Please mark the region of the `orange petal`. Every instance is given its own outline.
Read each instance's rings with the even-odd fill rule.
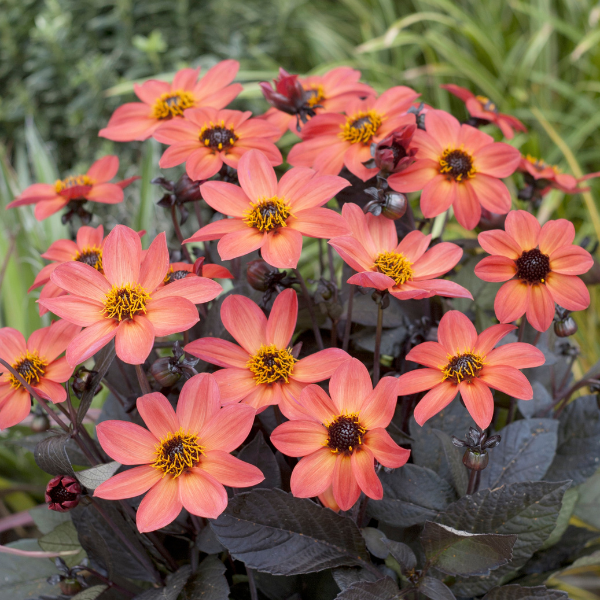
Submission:
[[[50,326],[34,331],[28,340],[27,347],[30,350],[37,350],[40,356],[47,361],[53,361],[63,352],[64,352],[71,341],[80,331],[80,327],[63,320],[53,322]],[[55,381],[60,381],[56,378]]]
[[[154,468],[149,465],[142,465],[128,470],[118,474],[110,478],[98,486],[94,491],[93,496],[109,500],[116,500],[136,497],[145,493],[163,477],[163,473],[158,469]]]
[[[239,346],[228,341],[217,338],[207,337],[192,341],[184,347],[184,351],[207,362],[223,367],[233,367],[245,369],[250,358],[250,354]]]
[[[296,457],[302,457],[313,453],[319,450],[327,444],[328,436],[326,428],[322,425],[313,421],[296,421],[288,421],[275,428],[271,435],[271,441],[276,448],[285,455]]]
[[[589,291],[584,283],[579,277],[554,273],[550,273],[546,281],[547,287],[555,302],[564,308],[571,311],[585,310],[590,305],[590,296]]]
[[[479,243],[484,250],[490,254],[503,256],[515,260],[521,255],[521,248],[515,240],[503,230],[484,231],[478,235],[478,239]]]
[[[397,382],[399,395],[404,396],[424,391],[432,388],[441,383],[444,379],[442,371],[438,368],[425,368],[423,369],[418,369],[405,373],[398,378]],[[445,364],[448,362],[446,359]]]
[[[526,312],[529,300],[529,287],[527,283],[519,280],[511,280],[501,286],[496,296],[494,303],[494,307],[497,318],[502,323],[510,323],[516,320]]]
[[[471,382],[463,381],[459,386],[461,396],[469,413],[475,422],[480,428],[485,429],[489,426],[493,417],[494,405],[492,394],[489,388],[482,380],[475,378]]]
[[[557,249],[550,255],[550,267],[552,271],[562,274],[569,275],[579,275],[585,273],[590,270],[594,263],[593,258],[589,252],[579,246],[572,245],[570,246],[564,246]]]
[[[541,230],[539,238],[539,251],[548,256],[563,246],[569,246],[573,243],[575,236],[575,229],[573,224],[569,221],[565,219],[557,219],[544,224]]]
[[[124,421],[111,420],[98,423],[96,430],[99,442],[105,452],[112,458],[125,465],[152,464],[156,457],[156,448],[159,441],[150,431],[136,424]]]
[[[25,390],[21,388],[11,391],[10,395],[4,397],[0,402],[0,431],[21,423],[29,414],[31,409],[31,401],[29,393]]]
[[[286,227],[266,234],[264,243],[261,250],[262,257],[268,263],[274,267],[283,269],[296,267],[302,251],[302,235],[299,231]]]
[[[152,350],[155,336],[155,332],[152,322],[145,316],[138,314],[133,319],[121,321],[116,331],[115,348],[117,356],[124,362],[131,364],[143,364]]]
[[[320,424],[325,424],[330,422],[339,414],[338,410],[326,392],[319,385],[307,385],[301,392],[298,403],[303,415],[298,419],[303,420],[309,418]]]
[[[363,445],[369,448],[379,463],[388,468],[397,468],[403,466],[407,462],[410,455],[410,450],[405,449],[397,445],[385,429],[379,428],[368,431],[363,440]]]
[[[92,267],[86,264],[75,261],[71,261],[58,266],[53,272],[51,276],[52,282],[62,289],[72,294],[86,298],[100,303],[104,303],[106,295],[110,290],[111,286],[105,277]]]
[[[351,358],[340,365],[333,374],[329,383],[329,391],[333,402],[337,409],[339,414],[347,413],[350,414],[359,412],[365,398],[372,392],[373,388],[369,374],[363,363],[354,358]]]
[[[441,318],[438,330],[438,341],[442,345],[449,355],[453,355],[470,350],[474,347],[477,338],[477,334],[475,328],[470,320],[462,313],[455,310],[450,310]]]
[[[378,500],[383,499],[383,489],[380,481],[375,472],[374,463],[374,458],[373,454],[369,448],[365,446],[361,446],[361,448],[353,452],[351,456],[351,460],[352,472],[356,481],[363,492],[370,498]]]
[[[221,238],[218,244],[217,249],[222,260],[230,260],[250,253],[262,247],[266,241],[267,233],[261,233],[255,228],[246,227],[246,229],[228,233]]]
[[[541,230],[541,227],[536,217],[526,211],[520,210],[508,212],[505,224],[505,230],[519,245],[522,251],[528,251],[538,246],[538,242]]]
[[[523,343],[517,342],[505,344],[491,351],[487,356],[485,362],[486,366],[505,365],[511,366],[518,369],[531,368],[543,365],[545,362],[545,357],[542,351],[528,343]]]
[[[220,484],[237,488],[244,487],[248,487],[256,485],[264,480],[264,474],[255,466],[247,463],[225,452],[217,450],[207,452],[202,458],[198,466],[200,470],[204,471],[216,479]]]
[[[399,393],[398,379],[392,377],[383,377],[372,392],[364,400],[360,412],[360,423],[368,430],[381,427],[386,427],[390,423],[395,411]]]
[[[228,404],[240,402],[256,391],[268,387],[264,384],[259,384],[255,381],[253,373],[247,368],[227,368],[216,371],[213,375],[218,384],[222,404]]]
[[[242,188],[251,201],[255,202],[260,198],[271,198],[275,196],[277,192],[277,180],[275,172],[268,159],[263,153],[257,150],[250,150],[244,154],[240,160],[238,167],[238,177]]]
[[[457,386],[446,380],[429,391],[420,401],[417,405],[414,412],[414,417],[417,423],[422,426],[426,421],[438,413],[450,403],[455,398],[458,391]]]
[[[516,330],[516,326],[508,324],[501,324],[489,327],[481,333],[478,337],[474,348],[474,352],[485,357],[499,341],[512,331]]]
[[[539,331],[546,331],[552,323],[555,312],[555,305],[551,294],[546,285],[542,284],[529,285],[529,300],[526,313],[527,319],[534,328]]]
[[[315,497],[322,493],[331,485],[336,461],[336,455],[332,453],[330,449],[324,447],[319,450],[301,459],[294,468],[291,477],[290,483],[292,494],[297,497],[306,498]]]
[[[339,454],[336,459],[335,466],[333,473],[333,492],[335,500],[342,510],[349,510],[358,500],[361,491],[353,471],[351,457],[343,454]]]
[[[273,344],[280,349],[287,348],[290,342],[296,326],[298,310],[298,302],[296,292],[292,289],[287,289],[280,293],[275,300],[268,319],[267,325],[266,336],[268,344]]]
[[[424,342],[411,349],[406,358],[411,361],[436,369],[442,369],[448,362],[448,354],[442,345],[437,342]]]
[[[220,394],[217,382],[213,375],[207,373],[203,373],[191,377],[183,386],[178,400],[176,412],[179,424],[184,431],[192,433],[196,433],[200,432],[206,422],[212,418],[218,411],[220,407]]]
[[[163,231],[153,240],[146,253],[140,269],[139,284],[146,290],[150,292],[156,289],[164,279],[169,267],[169,255],[166,240],[166,236]]]
[[[200,434],[200,444],[208,450],[221,450],[227,452],[231,452],[241,445],[247,437],[251,430],[256,412],[252,407],[244,404],[236,404],[223,407],[206,423]]]
[[[75,366],[91,357],[113,339],[116,335],[118,327],[117,322],[112,319],[103,319],[84,329],[72,340],[67,349],[66,356],[68,363]]]
[[[475,267],[474,271],[476,276],[487,282],[504,282],[513,278],[516,274],[517,270],[516,263],[510,258],[503,256],[489,256],[482,259]]]
[[[119,287],[127,284],[131,284],[135,285],[139,279],[141,256],[142,249],[139,234],[124,225],[116,225],[106,239],[103,250],[103,268],[105,276],[111,284]]]
[[[153,392],[142,396],[137,399],[137,409],[144,422],[153,435],[159,440],[163,439],[179,430],[180,425],[174,410],[171,404],[163,394],[157,392]]]
[[[136,517],[136,521],[138,529],[141,533],[153,531],[160,529],[171,523],[180,514],[182,507],[182,503],[179,497],[179,486],[177,482],[180,478],[174,479],[169,476],[165,476],[158,481],[148,492],[142,500],[138,509]]]

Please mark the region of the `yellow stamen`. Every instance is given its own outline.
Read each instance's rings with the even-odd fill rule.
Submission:
[[[353,144],[358,142],[366,144],[369,143],[378,130],[382,123],[383,117],[373,110],[361,111],[351,116],[346,117],[346,123],[341,125],[342,131],[339,136]]]
[[[268,199],[261,199],[256,202],[250,203],[251,208],[246,211],[246,215],[243,220],[249,227],[253,227],[259,230],[259,232],[269,232],[281,227],[286,227],[288,218],[294,216],[290,208],[283,198],[273,197]]]
[[[485,358],[469,350],[452,356],[448,354],[448,363],[443,370],[444,380],[451,379],[454,383],[459,384],[463,380],[469,381],[477,376],[485,364]]]
[[[193,93],[180,90],[164,93],[156,100],[152,110],[152,116],[159,120],[170,119],[177,116],[183,116],[184,110],[194,107],[195,103],[195,99]]]
[[[306,93],[307,100],[306,102],[310,108],[320,104],[325,98],[323,85],[317,84],[304,89]]]
[[[385,252],[378,255],[374,264],[378,271],[394,279],[396,285],[401,285],[412,279],[413,275],[412,264],[402,253],[390,252]]]
[[[458,148],[449,148],[445,149],[439,161],[440,167],[440,173],[448,175],[448,178],[452,178],[459,182],[463,181],[464,178],[471,178],[475,177],[476,171],[473,158],[471,154],[464,150],[462,145]]]
[[[95,246],[88,246],[74,255],[73,260],[76,261],[81,262],[90,266],[102,273],[103,272],[102,257],[102,248]]]
[[[476,98],[483,106],[483,109],[487,111],[496,113],[498,110],[496,104],[486,97],[485,96],[477,95]]]
[[[174,433],[169,432],[165,438],[161,440],[155,451],[156,457],[154,462],[151,466],[160,470],[163,472],[163,476],[168,474],[175,478],[179,476],[187,469],[195,467],[199,462],[204,453],[204,449],[198,442],[198,436],[189,433],[185,433],[181,429]]]
[[[37,351],[27,351],[19,357],[19,358],[12,366],[23,378],[29,384],[37,384],[45,373],[48,362],[39,357]],[[14,375],[10,374],[10,384],[13,389],[17,389],[21,387],[21,383]]]
[[[561,173],[561,169],[555,165],[551,165],[547,163],[543,160],[528,154],[525,158],[529,162],[539,171],[541,171],[546,168],[550,168],[557,174]]]
[[[279,381],[283,381],[289,384],[289,377],[292,373],[296,361],[291,352],[291,348],[283,349],[278,349],[274,344],[267,346],[261,345],[259,351],[248,361],[247,366],[254,375],[254,379],[257,385],[262,384],[271,384]]]
[[[119,322],[125,319],[131,319],[137,314],[142,313],[146,314],[146,303],[151,300],[150,296],[138,283],[134,286],[129,284],[119,287],[115,286],[106,294],[105,305],[103,313],[106,318],[113,318],[118,320]]]
[[[94,182],[86,175],[77,175],[68,177],[62,180],[56,180],[54,185],[56,193],[60,194],[60,193],[75,187],[86,186],[91,186]]]

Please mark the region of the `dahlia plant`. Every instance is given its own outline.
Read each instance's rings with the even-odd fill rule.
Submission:
[[[86,173],[25,189],[7,208],[33,204],[39,221],[64,208],[72,238],[56,240],[40,257],[48,261],[30,285],[48,325],[25,337],[11,326],[0,329],[0,428],[3,437],[36,427],[34,459],[48,475],[47,508],[62,514],[48,526],[38,510],[34,518],[45,536],[24,548],[0,547],[27,562],[56,558],[59,572],[22,597],[73,594],[84,586],[87,600],[106,594],[112,598],[228,598],[230,582],[234,597],[286,598],[312,592],[345,599],[562,598],[561,581],[550,576],[577,554],[591,554],[595,535],[580,526],[585,512],[572,489],[591,477],[600,458],[600,415],[594,395],[600,383],[593,371],[581,377],[573,312],[587,310],[591,297],[583,278],[595,261],[573,224],[560,217],[559,201],[539,207],[547,192],[578,194],[578,184],[598,174],[576,178],[527,155],[527,129],[516,117],[499,112],[496,102],[450,82],[441,87],[466,102],[457,116],[424,104],[415,90],[401,85],[377,94],[353,68],[339,67],[318,76],[299,77],[282,69],[272,83],[259,84],[270,108],[259,115],[229,107],[243,87],[234,81],[239,63],[227,59],[205,72],[184,68],[169,81],[151,79],[133,87],[139,101],[120,106],[98,135],[118,143],[153,139],[167,146],[156,168],[168,170],[153,180],[168,192],[158,204],[168,210],[153,235],[91,214],[90,205],[129,202],[134,177],[113,184],[120,162],[112,155],[99,159]],[[329,569],[329,582],[304,575]],[[39,430],[40,414],[52,420]]]

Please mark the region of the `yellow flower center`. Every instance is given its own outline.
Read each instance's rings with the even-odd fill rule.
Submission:
[[[293,371],[294,364],[296,361],[291,352],[291,348],[283,349],[279,349],[274,345],[264,346],[263,344],[259,350],[248,362],[247,366],[254,375],[255,384],[270,384],[281,381],[289,384],[289,377]]]
[[[142,313],[146,314],[146,304],[151,298],[149,294],[138,284],[134,286],[128,284],[121,287],[114,286],[106,295],[103,314],[108,318],[116,319],[120,322],[125,319],[131,319],[137,314]]]
[[[181,117],[185,109],[194,107],[195,103],[194,95],[190,92],[178,90],[177,91],[164,93],[156,100],[152,110],[152,116],[159,120],[163,120],[170,119],[177,116]]]
[[[463,380],[469,381],[477,376],[479,372],[483,367],[485,363],[483,357],[470,351],[468,351],[448,357],[448,363],[443,370],[444,379],[450,379],[457,385]]]
[[[498,111],[496,104],[486,97],[481,95],[477,95],[476,98],[482,105],[484,110],[491,112],[497,113]]]
[[[250,203],[251,208],[246,211],[246,216],[242,219],[249,227],[253,227],[257,229],[261,232],[270,232],[279,228],[287,226],[287,220],[290,216],[294,216],[284,199],[276,197],[261,199],[256,202]]]
[[[183,279],[192,273],[185,270],[179,270],[175,271],[171,265],[163,281],[164,284],[166,285],[175,281]]]
[[[374,264],[378,271],[394,279],[396,285],[401,285],[413,278],[413,271],[411,267],[412,263],[400,253],[392,252],[385,252],[378,255]]]
[[[325,98],[323,86],[319,84],[308,88],[304,88],[306,96],[306,101],[309,107],[311,108],[321,103]]]
[[[90,247],[86,247],[82,250],[76,253],[73,259],[75,261],[81,262],[90,266],[102,273],[103,272],[102,259],[102,249],[96,246],[92,246]]]
[[[453,179],[460,182],[467,178],[473,178],[476,172],[472,155],[465,151],[462,147],[455,149],[449,148],[444,151],[439,161],[441,174],[446,174],[448,179]]]
[[[200,141],[208,148],[217,151],[227,150],[233,146],[238,137],[235,133],[233,127],[226,127],[224,120],[221,120],[217,125],[211,121],[208,125],[204,125],[201,130],[199,137]]]
[[[361,111],[351,116],[346,117],[346,123],[341,126],[342,130],[340,135],[343,139],[352,143],[369,143],[378,130],[384,118],[372,110],[368,111]]]
[[[62,180],[56,180],[54,186],[57,194],[65,195],[71,197],[79,196],[89,191],[89,187],[93,185],[93,181],[86,175],[78,175],[74,176],[70,176]]]
[[[525,158],[530,163],[537,169],[535,170],[541,171],[547,168],[551,168],[556,174],[560,174],[561,170],[558,166],[554,165],[550,165],[543,160],[528,154]]]
[[[36,351],[26,351],[12,366],[23,378],[28,384],[37,384],[45,373],[46,369],[48,363],[39,357]],[[23,384],[12,374],[10,376],[10,384],[12,388],[17,389]]]
[[[367,431],[365,427],[361,425],[358,413],[353,413],[346,415],[339,415],[330,423],[326,425],[328,432],[327,446],[330,448],[332,453],[336,454],[341,453],[350,454],[356,449],[361,446],[363,442],[363,438]]]
[[[198,442],[198,437],[194,434],[184,433],[181,429],[174,433],[169,432],[156,448],[156,458],[152,466],[162,471],[164,475],[168,474],[175,478],[179,476],[187,469],[195,467],[199,462],[201,457],[204,453],[204,449]]]

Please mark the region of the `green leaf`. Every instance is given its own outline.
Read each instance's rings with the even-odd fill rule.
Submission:
[[[550,547],[559,542],[559,541],[569,526],[569,522],[574,511],[579,495],[577,488],[569,488],[564,494],[560,511],[557,520],[556,526],[541,548],[542,550]]]
[[[381,472],[380,477],[384,491],[383,498],[377,502],[368,502],[367,509],[369,515],[390,525],[403,528],[418,524],[433,519],[451,503],[457,498],[451,485],[430,469],[412,464],[407,464],[403,467],[389,472]]]
[[[451,590],[440,580],[426,575],[419,583],[419,592],[431,600],[455,600],[455,597]]]
[[[108,589],[108,586],[101,584],[102,585],[97,585],[84,589],[75,595],[73,596],[71,600],[95,600],[101,594]]]
[[[462,457],[464,453],[464,449],[458,448],[452,443],[452,438],[446,433],[442,431],[434,429],[433,431],[440,441],[448,465],[454,488],[459,496],[465,495],[468,487],[468,480],[469,476],[468,471],[462,461]]]
[[[340,567],[332,570],[331,572],[334,579],[340,590],[343,591],[350,587],[352,584],[362,582],[372,582],[377,581],[378,577],[372,572],[360,567]]]
[[[161,588],[148,590],[136,596],[134,600],[176,600],[186,584],[191,574],[191,566],[185,565],[176,572],[167,577],[165,586]]]
[[[257,488],[281,488],[282,484],[280,468],[275,455],[264,439],[263,433],[259,431],[251,442],[244,447],[238,454],[238,458],[259,468],[266,478],[260,483],[252,487]],[[242,488],[242,491],[248,491],[253,488]]]
[[[368,549],[371,553],[378,558],[386,560],[390,554],[400,566],[403,572],[412,570],[417,566],[417,560],[415,554],[409,546],[400,542],[388,539],[384,532],[378,529],[370,527],[366,527],[361,530],[364,539]]]
[[[428,561],[438,570],[449,575],[461,576],[488,575],[493,570],[510,561],[512,557],[512,550],[517,539],[516,535],[486,534],[476,534],[457,530],[450,527],[427,521],[420,537]]]
[[[528,587],[523,587],[519,585],[513,584],[495,588],[485,595],[483,600],[568,600],[569,597],[567,593],[562,591],[549,589],[544,586]]]
[[[62,524],[67,522],[71,522],[71,516],[69,512],[60,512],[49,509],[47,504],[43,504],[28,510],[31,516],[40,533],[45,534],[49,533]]]
[[[117,470],[121,467],[121,464],[116,461],[112,461],[112,462],[100,465],[75,473],[75,476],[80,483],[89,490],[94,490],[103,483],[115,474]]]
[[[600,471],[578,487],[579,496],[574,511],[574,515],[590,526],[600,529],[600,512],[597,507],[600,506]]]
[[[228,600],[229,596],[229,585],[225,576],[226,566],[215,556],[207,556],[202,562],[195,573],[189,580],[182,591],[181,600]]]
[[[63,433],[50,436],[38,442],[35,448],[34,454],[34,458],[38,466],[43,470],[52,475],[69,475],[73,476],[74,472],[68,455],[66,447],[71,438],[69,435]]]
[[[360,582],[354,583],[341,592],[336,598],[336,600],[391,600],[397,597],[400,591],[396,583],[390,577],[386,577],[374,582]]]
[[[251,568],[277,575],[290,575],[313,572],[345,565],[349,566],[369,564],[368,554],[359,530],[351,519],[339,515],[328,509],[323,508],[308,499],[297,498],[280,490],[268,490],[259,489],[234,496],[221,516],[210,523],[220,542],[229,550],[233,557],[244,562]]]
[[[512,483],[524,481],[538,481],[543,479],[554,457],[557,441],[558,422],[553,419],[524,419],[510,424],[502,429],[500,433],[502,438],[501,443],[495,448],[489,451],[490,457],[489,465],[481,474],[480,488],[494,488],[505,483]]]
[[[70,520],[62,523],[50,532],[43,536],[39,541],[39,545],[44,551],[51,552],[62,552],[79,550],[77,554],[62,556],[67,566],[72,567],[80,563],[85,558],[86,554],[81,545],[78,538],[77,531]]]

